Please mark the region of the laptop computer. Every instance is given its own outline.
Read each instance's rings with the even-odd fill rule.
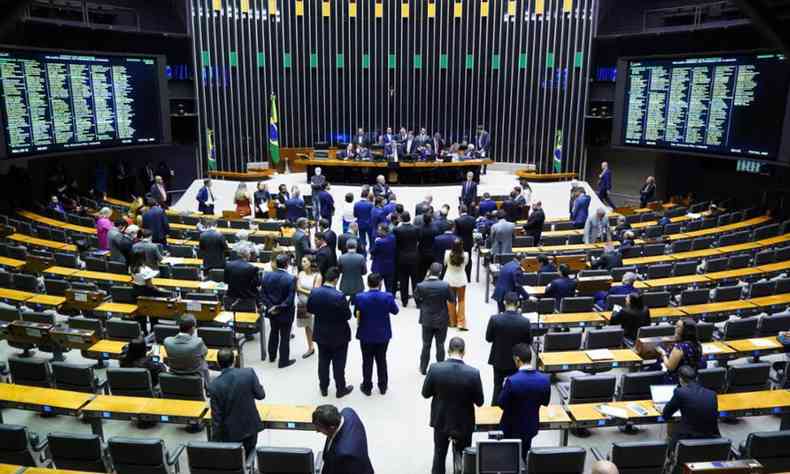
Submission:
[[[650,387],[651,397],[658,412],[662,412],[665,406],[671,399],[677,386],[678,385],[651,385]]]

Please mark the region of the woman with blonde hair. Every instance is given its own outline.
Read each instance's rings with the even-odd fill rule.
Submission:
[[[236,212],[239,217],[246,217],[252,214],[250,203],[250,197],[248,193],[246,184],[242,182],[238,186],[234,197],[234,201],[236,206]]]
[[[257,184],[257,189],[254,194],[255,212],[255,218],[269,218],[269,205],[271,198],[267,184],[262,181]]]
[[[112,210],[107,207],[103,207],[98,213],[98,217],[95,224],[98,242],[98,248],[101,250],[109,250],[109,245],[108,232],[113,226],[110,218],[112,215]]]

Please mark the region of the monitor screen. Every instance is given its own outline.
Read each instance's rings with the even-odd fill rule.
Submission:
[[[650,388],[652,401],[656,404],[665,404],[669,402],[672,398],[677,385],[651,385]]]
[[[779,152],[788,95],[788,81],[790,68],[784,55],[776,53],[734,53],[707,56],[681,57],[623,58],[618,62],[616,101],[612,143],[617,146],[663,149],[681,152],[751,158],[761,160],[774,160]]]
[[[170,142],[169,113],[167,99],[163,95],[165,88],[164,57],[24,49],[0,46],[0,158],[9,158],[78,151],[111,147],[147,146]]]
[[[477,443],[477,456],[478,474],[516,474],[520,473],[521,461],[520,450],[521,444],[520,440],[482,440]]]

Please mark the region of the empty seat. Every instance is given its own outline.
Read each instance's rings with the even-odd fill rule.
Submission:
[[[642,246],[629,246],[631,247],[621,248],[622,258],[626,259],[629,258],[636,258],[641,256],[642,252]]]
[[[721,286],[715,289],[714,293],[713,302],[733,301],[740,299],[743,290],[740,286],[734,285],[732,286]]]
[[[717,217],[706,217],[702,219],[701,226],[702,229],[710,229],[716,227],[718,219]],[[707,247],[703,247],[701,248],[705,248]]]
[[[790,312],[785,311],[783,312],[774,314],[761,318],[758,324],[758,333],[759,337],[774,336],[781,332],[790,331]]]
[[[272,472],[292,473],[297,474],[312,474],[316,471],[314,466],[315,462],[312,450],[308,448],[266,447],[258,447],[256,451],[258,467],[259,473]]]
[[[0,270],[0,288],[13,288],[13,274],[10,273],[4,270]]]
[[[636,272],[637,270],[635,266],[626,266],[624,267],[616,267],[611,270],[612,279],[617,282],[621,281],[626,272]]]
[[[134,292],[132,286],[120,285],[115,285],[110,287],[110,293],[112,302],[117,303],[132,304],[136,304],[136,299],[134,296]]]
[[[35,276],[27,274],[18,273],[14,275],[13,282],[13,288],[18,290],[30,292],[38,292],[38,280]]]
[[[625,304],[625,300],[628,295],[607,295],[606,300],[606,310],[612,310],[615,305],[618,305],[624,308]]]
[[[59,389],[89,393],[96,393],[104,384],[100,383],[94,372],[93,364],[81,364],[61,362],[53,362],[51,365],[54,387]]]
[[[691,289],[682,291],[680,297],[680,305],[688,305],[703,304],[708,303],[709,299],[709,291],[706,289]]]
[[[619,442],[613,443],[610,458],[611,462],[616,465],[620,474],[662,474],[667,454],[668,446],[666,442],[662,441],[639,441],[635,442]]]
[[[169,324],[158,324],[153,326],[153,330],[156,343],[160,344],[164,344],[164,340],[168,337],[174,336],[179,333],[179,327],[175,325]]]
[[[765,472],[783,472],[790,471],[790,431],[787,430],[783,431],[755,432],[749,434],[740,452],[740,457],[746,459],[756,459],[765,468]]]
[[[646,307],[651,308],[661,307],[665,307],[669,305],[670,297],[670,292],[647,292],[643,294],[643,301]]]
[[[776,287],[775,291],[777,295],[778,294],[790,293],[790,278],[784,278],[776,280]]]
[[[48,295],[59,296],[65,296],[65,291],[70,288],[69,282],[64,280],[45,278],[44,283],[46,292]]]
[[[529,474],[582,474],[584,471],[586,452],[585,448],[573,447],[566,447],[564,448],[534,448],[530,450],[527,459],[528,470]]]
[[[711,342],[716,328],[714,323],[699,321],[696,326],[697,335],[699,342]]]
[[[178,458],[185,447],[181,446],[173,453],[167,452],[163,439],[142,438],[112,437],[108,441],[108,449],[116,474],[138,474],[142,472],[153,474],[174,474],[177,468]]]
[[[569,404],[580,403],[586,403],[607,402],[612,400],[614,396],[616,384],[616,377],[612,375],[594,375],[590,376],[571,377],[570,386],[567,403]]]
[[[566,313],[589,312],[593,310],[594,300],[592,297],[566,297],[561,300],[560,309],[560,313]]]
[[[107,379],[111,393],[114,395],[146,397],[154,397],[154,393],[150,375],[147,369],[139,368],[111,368],[107,370]]]
[[[777,262],[783,262],[789,260],[790,260],[790,246],[784,246],[786,247],[781,247],[776,249],[775,252],[775,258]]]
[[[167,373],[163,373],[159,375],[159,384],[162,398],[166,398],[184,400],[196,400],[200,401],[205,400],[204,381],[201,375],[178,375]]]
[[[759,240],[777,236],[780,231],[780,226],[777,222],[777,224],[771,224],[755,228],[753,232],[753,240]]]
[[[245,453],[242,443],[236,442],[190,442],[187,446],[187,455],[190,474],[243,474],[253,472],[254,457]],[[270,472],[295,472],[282,470],[274,471],[261,469],[261,473]]]
[[[772,263],[776,261],[774,249],[770,250],[766,250],[756,253],[754,257],[754,266],[764,265]]]
[[[750,266],[751,261],[751,257],[747,253],[742,255],[734,255],[729,257],[728,267],[731,269],[735,269],[744,268]]]
[[[648,244],[643,246],[642,251],[643,256],[655,256],[664,255],[666,247],[662,242],[657,244]]]
[[[731,319],[726,321],[724,327],[722,337],[723,340],[733,340],[749,338],[753,337],[757,331],[758,318],[754,317],[749,318]]]
[[[632,400],[645,400],[651,398],[651,394],[650,385],[659,385],[664,384],[665,376],[663,371],[650,371],[646,372],[622,373],[620,380],[620,384],[617,390],[617,400],[625,401]]]
[[[646,278],[651,279],[666,278],[671,276],[673,268],[673,264],[659,264],[648,266],[646,272]]]
[[[675,254],[681,252],[686,252],[691,250],[691,245],[692,241],[690,240],[684,239],[682,240],[673,241],[671,245],[671,253]],[[679,232],[680,224],[671,224],[677,226]]]
[[[21,319],[19,309],[15,306],[9,305],[0,301],[0,321],[6,322],[10,322]]]
[[[538,273],[538,283],[537,281],[538,286],[544,286],[548,284],[553,280],[561,277],[560,273],[552,272]]]
[[[41,387],[51,387],[50,374],[50,367],[48,361],[44,359],[32,358],[28,357],[22,358],[11,355],[8,359],[9,369],[13,383],[20,385],[25,385]]]
[[[653,240],[662,237],[664,231],[662,226],[654,225],[655,226],[650,226],[644,229],[643,238],[647,240]]]
[[[48,438],[48,448],[54,465],[57,469],[90,472],[108,472],[108,465],[99,435],[91,434],[59,433],[49,433]]]
[[[202,338],[207,347],[220,349],[221,348],[232,348],[236,346],[236,343],[233,329],[226,327],[204,327],[198,329],[198,337]]]
[[[769,296],[774,294],[776,289],[776,282],[772,281],[766,281],[762,282],[758,282],[751,285],[749,294],[750,298],[753,298],[765,296]]]
[[[135,321],[126,321],[114,318],[107,320],[105,327],[106,335],[108,339],[124,341],[130,341],[140,336],[141,334],[141,329],[139,323]]]
[[[719,258],[713,258],[706,260],[706,264],[705,268],[706,272],[716,272],[723,271],[728,269],[729,259],[726,257],[721,257]]]
[[[707,237],[702,237],[696,238],[692,240],[691,251],[707,249],[713,246],[715,241],[715,237],[709,236],[705,236]]]
[[[727,370],[722,367],[715,367],[713,368],[700,369],[697,374],[697,381],[702,386],[718,393],[723,393],[726,387]]]
[[[537,302],[536,307],[536,311],[540,314],[553,314],[556,310],[556,300],[553,298],[540,298]]]
[[[685,222],[685,224],[683,228],[683,231],[688,232],[696,231],[701,229],[701,221],[699,220],[692,220],[694,221],[689,221]]]
[[[544,337],[544,344],[543,351],[547,352],[568,351],[579,350],[582,343],[582,332],[566,332],[564,333],[547,333]]]
[[[696,261],[693,260],[689,261],[679,262],[674,265],[673,272],[673,276],[683,276],[692,275],[696,274],[698,265]]]
[[[167,248],[169,252],[172,257],[183,258],[195,258],[194,248],[190,246],[176,245],[171,245]]]
[[[6,249],[7,256],[14,259],[21,260],[27,260],[28,254],[26,247],[20,246],[8,245]]]
[[[105,272],[107,271],[107,266],[105,260],[101,258],[89,257],[84,257],[83,260],[84,261],[86,270],[90,271]]]
[[[171,269],[171,277],[175,279],[188,280],[200,280],[200,269],[195,266],[172,266]]]
[[[69,318],[68,326],[73,329],[93,330],[98,339],[103,339],[105,334],[104,327],[100,319],[78,316]]]
[[[733,233],[729,233],[720,236],[718,242],[718,247],[723,247],[736,244],[738,243],[739,236]]]
[[[208,279],[212,281],[219,282],[223,282],[224,280],[224,269],[210,269],[208,272]]]
[[[767,362],[762,362],[758,363],[749,363],[741,365],[729,365],[727,372],[727,393],[733,393],[766,390],[769,385],[769,379],[771,364]]]
[[[37,453],[44,448],[44,443],[34,447],[31,443],[27,427],[20,425],[4,424],[0,424],[0,463],[20,466],[37,467],[36,463]]]
[[[111,273],[125,275],[129,273],[129,267],[126,263],[114,261],[107,261],[107,271]]]
[[[731,440],[724,438],[719,438],[715,439],[689,439],[679,441],[672,455],[671,462],[672,469],[668,471],[672,474],[679,474],[683,472],[683,467],[685,463],[696,462],[708,462],[726,460],[729,458],[729,453],[731,446]]]
[[[601,329],[591,329],[587,331],[587,335],[585,343],[585,348],[589,350],[605,348],[617,349],[623,347],[624,330],[617,328],[605,328]]]
[[[733,218],[733,214],[732,213],[728,213],[718,216],[718,217],[716,221],[716,225],[714,226],[722,226],[727,225],[731,223]]]
[[[661,337],[670,336],[674,335],[675,331],[674,325],[666,324],[662,324],[654,326],[645,326],[639,328],[637,334],[637,338],[650,337]]]

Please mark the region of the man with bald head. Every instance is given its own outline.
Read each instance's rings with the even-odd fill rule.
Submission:
[[[619,474],[619,470],[615,464],[609,461],[604,460],[600,460],[593,463],[591,470],[591,474]]]

